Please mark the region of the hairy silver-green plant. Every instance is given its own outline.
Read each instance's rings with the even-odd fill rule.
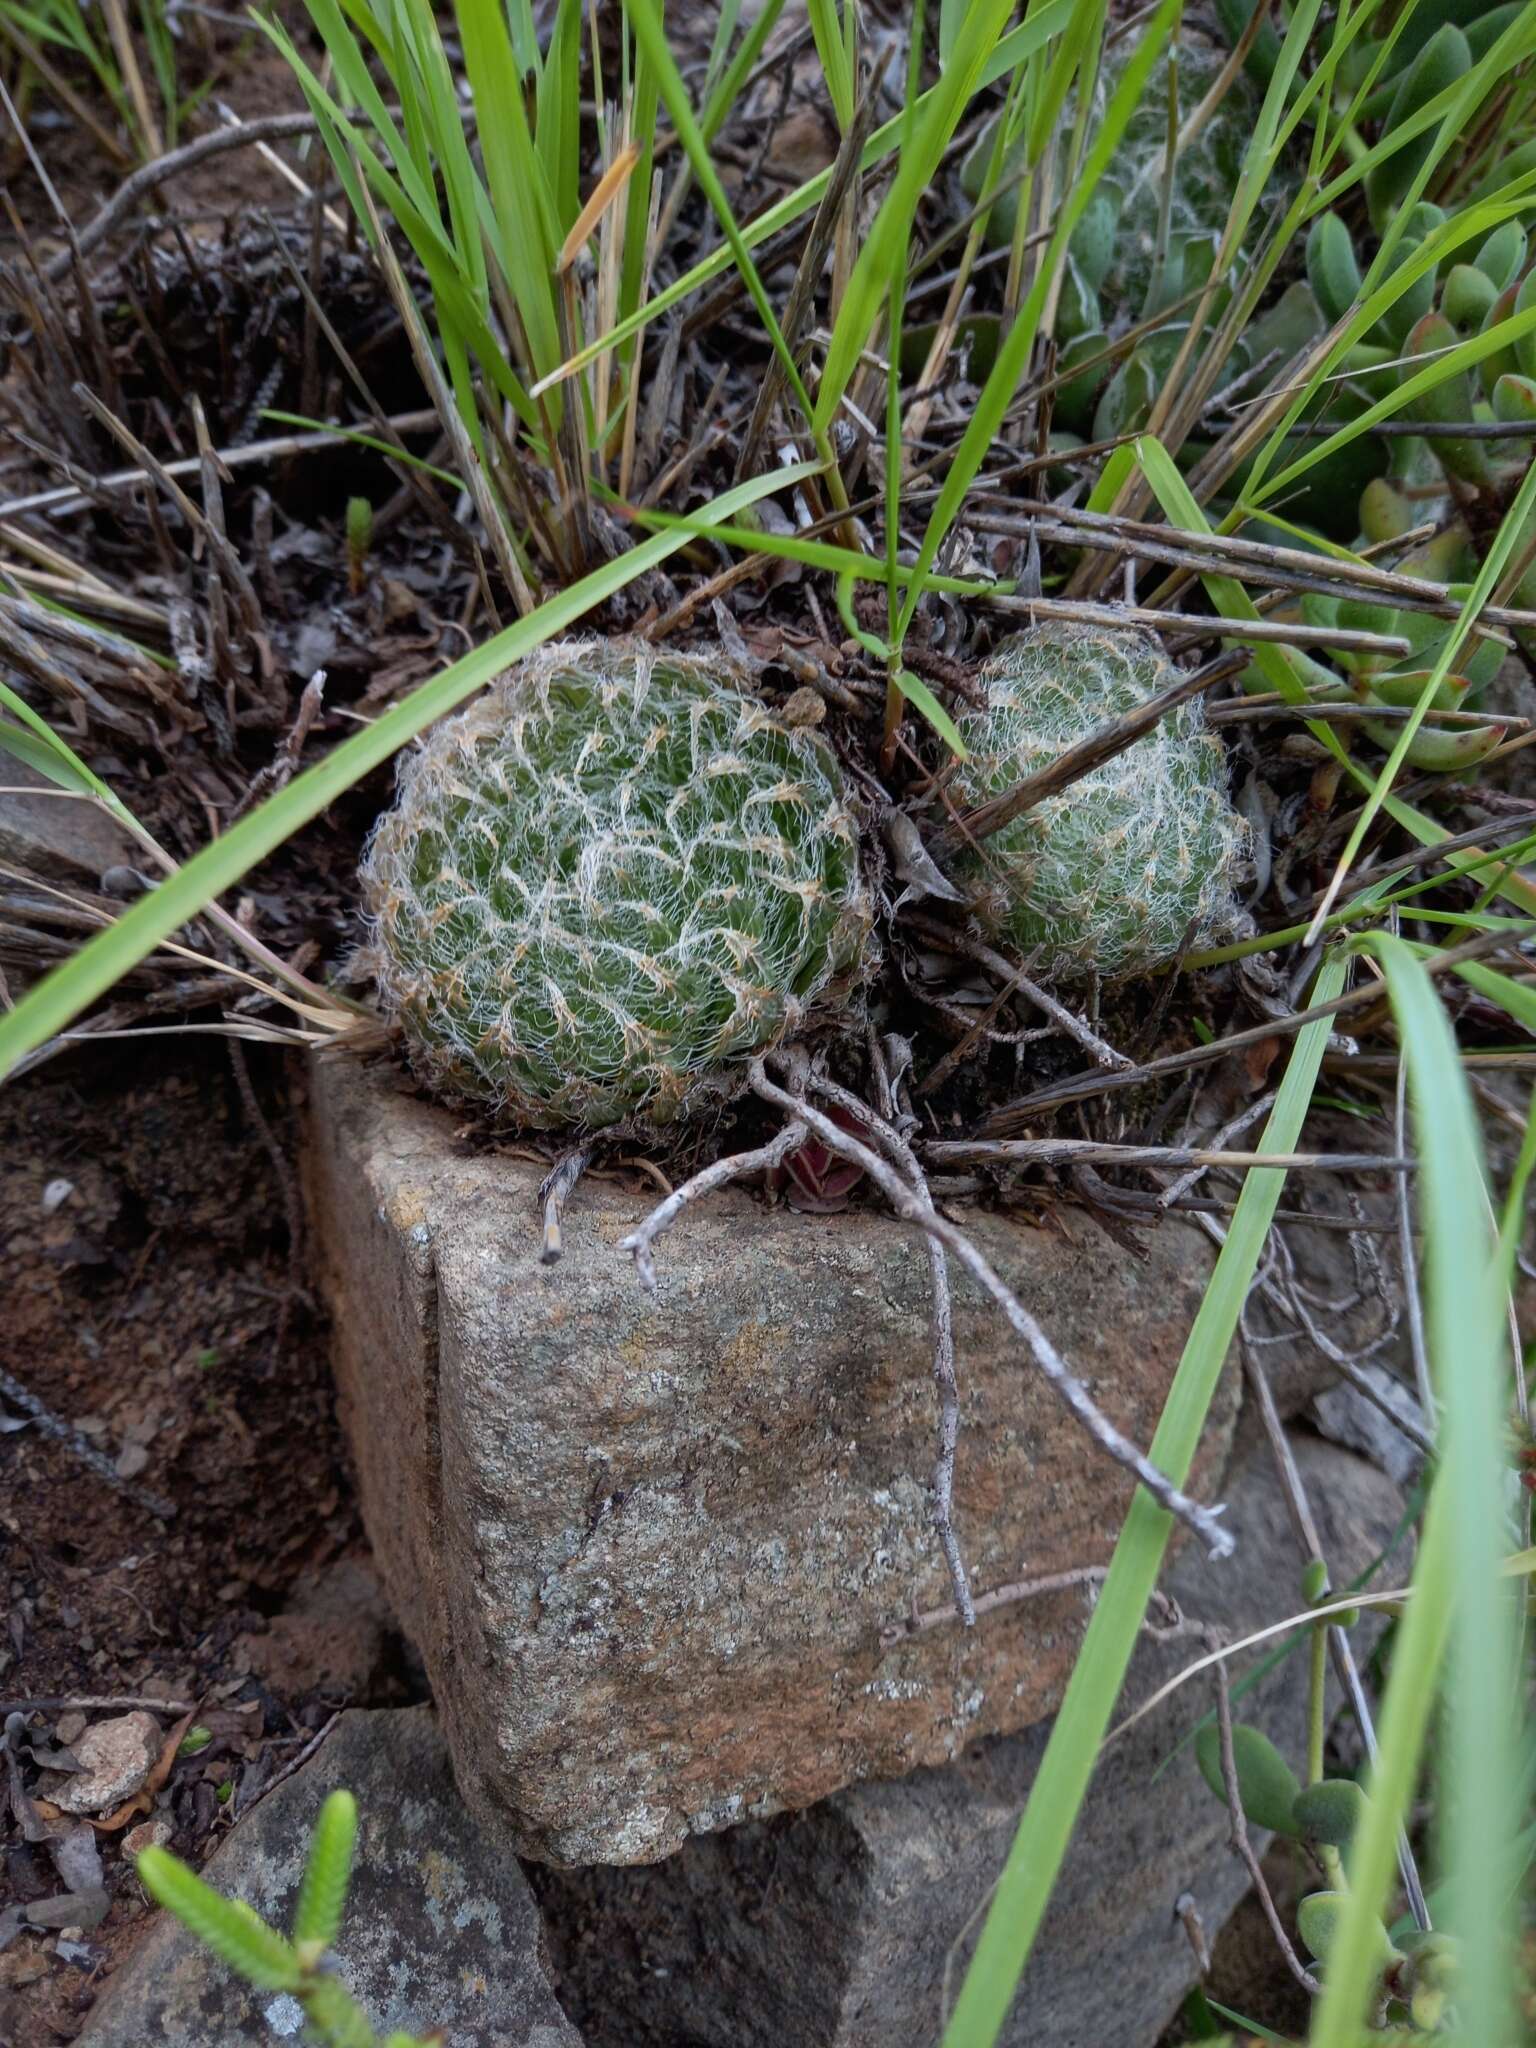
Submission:
[[[376,827],[361,870],[373,931],[372,964],[385,1013],[400,1021],[416,1068],[443,1093],[487,1101],[529,1127],[586,1129],[664,1123],[735,1091],[741,1061],[790,1037],[817,999],[833,1003],[860,974],[872,924],[855,823],[837,763],[820,739],[778,723],[760,701],[733,686],[728,664],[627,643],[558,643],[513,670],[471,708],[438,728],[402,773],[398,801]]]
[[[1129,977],[1167,962],[1185,948],[1221,941],[1245,922],[1233,893],[1246,846],[1246,829],[1228,801],[1223,747],[1204,727],[1199,703],[1185,701],[1128,749],[1036,804],[983,840],[973,868],[982,881],[982,908],[1044,972],[1066,979]],[[981,672],[989,703],[957,721],[971,758],[956,771],[955,794],[973,807],[1003,796],[1109,721],[1135,710],[1177,679],[1155,642],[1141,635],[1053,624],[1035,626],[1003,642]]]

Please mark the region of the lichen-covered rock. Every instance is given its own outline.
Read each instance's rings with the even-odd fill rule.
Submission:
[[[935,1414],[927,1264],[914,1232],[878,1209],[807,1218],[732,1189],[698,1204],[658,1248],[659,1297],[641,1291],[621,1242],[650,1207],[649,1188],[585,1180],[566,1209],[563,1263],[539,1263],[538,1162],[464,1148],[453,1113],[403,1093],[392,1070],[332,1057],[314,1067],[304,1165],[319,1275],[331,1312],[341,1405],[376,1563],[406,1632],[422,1653],[470,1805],[498,1808],[519,1851],[549,1862],[639,1862],[667,1855],[690,1835],[812,1802],[850,1783],[953,1759],[978,1735],[1025,1726],[1056,1707],[1088,1615],[1080,1588],[1036,1600],[991,1628],[904,1630],[904,1617],[953,1598],[930,1518]],[[957,1274],[953,1314],[963,1415],[955,1485],[955,1519],[978,1595],[1027,1575],[1105,1563],[1130,1498],[1128,1475],[1094,1449],[980,1289]],[[966,1227],[1121,1429],[1149,1444],[1210,1269],[1205,1239],[1172,1216],[1150,1237],[1145,1263],[1115,1254],[1090,1230],[1035,1230],[1005,1216],[974,1215]],[[1217,1500],[1238,1388],[1229,1374],[1215,1405],[1191,1491]]]
[[[954,1763],[889,1783],[857,1785],[805,1812],[693,1842],[664,1863],[640,1870],[534,1871],[562,1997],[590,2048],[799,2048],[900,2048],[939,2041],[946,2011],[1039,1768],[1050,1730],[1046,1723],[1018,1735],[971,1743]],[[1248,1885],[1223,1804],[1204,1785],[1186,1737],[1213,1704],[1208,1680],[1185,1685],[1103,1751],[1025,1975],[996,2048],[1153,2048],[1199,1967],[1175,1906],[1188,1893],[1211,1942]],[[1216,1626],[1229,1641],[1297,1611],[1302,1559],[1272,1455],[1261,1442],[1229,1483],[1236,1555],[1215,1565],[1187,1545],[1162,1584],[1191,1623]],[[1291,1445],[1336,1583],[1348,1583],[1389,1549],[1401,1526],[1402,1496],[1381,1474],[1351,1455],[1298,1432]],[[1239,1712],[1299,1762],[1306,1752],[1308,1660],[1293,1653],[1243,1696]],[[1196,1653],[1189,1636],[1139,1646],[1115,1721],[1188,1667]],[[1029,1628],[1028,1609],[981,1618],[984,1629]],[[1386,1582],[1403,1583],[1408,1562],[1396,1552]],[[1368,1619],[1354,1641],[1363,1659],[1376,1626]],[[1240,1659],[1239,1670],[1259,1665],[1268,1644]]]
[[[810,1007],[858,971],[871,923],[853,815],[835,759],[815,735],[779,724],[760,701],[732,687],[725,664],[633,643],[570,642],[543,649],[434,734],[402,770],[398,801],[379,823],[363,861],[363,885],[374,934],[372,961],[385,1014],[400,1019],[415,1066],[442,1092],[487,1101],[529,1127],[598,1129],[624,1122],[663,1123],[731,1090],[732,1064],[791,1035]]]
[[[1224,749],[1204,726],[1199,704],[1188,700],[1166,715],[1142,739],[990,834],[969,864],[988,914],[1045,977],[1117,979],[1152,970],[1187,949],[1221,941],[1244,924],[1233,892],[1246,846],[1246,828],[1228,801]],[[1135,711],[1178,678],[1154,642],[1142,635],[1054,623],[1037,625],[1004,641],[981,671],[987,708],[966,711],[958,721],[970,758],[956,768],[954,793],[972,807],[1003,796],[1113,719]]]
[[[378,2027],[422,2034],[439,2027],[453,2048],[581,2048],[546,1977],[538,1912],[518,1865],[499,1836],[457,1798],[443,1742],[429,1708],[347,1713],[312,1761],[257,1802],[202,1869],[208,1881],[281,1927],[290,1924],[314,1818],[328,1792],[341,1786],[358,1798],[361,1830],[346,1914],[337,1944],[339,1974]],[[167,1913],[162,1915],[103,1993],[81,2040],[81,2048],[274,2048],[299,2039],[304,2018],[293,1998],[252,1989]]]

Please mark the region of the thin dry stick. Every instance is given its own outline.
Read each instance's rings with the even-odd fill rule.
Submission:
[[[297,454],[335,447],[355,437],[352,429],[338,428],[284,435],[216,451],[220,466],[228,468],[284,459]],[[88,507],[92,498],[80,484],[69,484],[11,499],[0,505],[0,518],[31,511],[71,512]],[[380,425],[396,433],[421,431],[439,424],[436,409],[420,409],[391,416],[381,422],[366,422],[357,431],[378,431]],[[90,494],[111,493],[131,489],[150,480],[151,472],[140,466],[88,478]],[[202,457],[181,458],[161,465],[155,474],[171,478],[198,475]]]
[[[44,1696],[0,1702],[0,1721],[7,1720],[12,1713],[61,1712],[97,1710],[128,1711],[141,1709],[179,1715],[196,1711],[197,1703],[181,1699],[142,1695]]]
[[[1084,1048],[1101,1067],[1119,1071],[1134,1072],[1134,1062],[1092,1031],[1087,1023],[1024,973],[1024,969],[985,944],[916,916],[910,921],[923,934],[964,957],[973,959],[1001,977],[1006,987],[1024,996]]]
[[[1008,501],[1007,512],[976,511],[967,516],[975,530],[1016,538],[1058,539],[1072,546],[1123,551],[1128,547],[1140,556],[1197,572],[1206,571],[1298,589],[1318,589],[1349,598],[1391,598],[1398,607],[1459,619],[1462,603],[1446,594],[1445,586],[1358,560],[1347,563],[1298,550],[1215,533],[1190,534],[1177,527],[1091,512],[1057,503]],[[1536,627],[1536,611],[1488,605],[1479,615],[1479,626]]]
[[[1247,660],[1240,651],[1222,655],[1204,667],[1178,677],[1174,683],[1143,704],[1105,724],[1061,752],[1049,765],[1022,779],[1008,793],[962,814],[955,827],[940,836],[940,847],[962,836],[973,840],[992,835],[1050,795],[1055,794],[1133,746],[1169,712],[1239,671]]]
[[[932,1481],[932,1520],[950,1576],[956,1607],[966,1628],[973,1627],[976,1619],[969,1579],[952,1520],[954,1472],[960,1420],[949,1271],[945,1247],[932,1232],[924,1233],[930,1268],[933,1342],[933,1374],[940,1407],[939,1448]],[[930,1215],[934,1211],[925,1175],[907,1139],[892,1120],[876,1114],[854,1094],[820,1075],[810,1074],[807,1082],[814,1090],[874,1131],[908,1182],[913,1194]]]
[[[178,1510],[172,1502],[123,1478],[110,1460],[78,1431],[56,1414],[4,1369],[0,1367],[0,1393],[15,1407],[30,1417],[42,1433],[61,1443],[81,1462],[105,1482],[158,1517],[167,1520],[175,1518]]]
[[[886,1197],[899,1218],[935,1235],[997,1304],[1028,1349],[1035,1365],[1088,1434],[1106,1453],[1136,1477],[1163,1508],[1195,1531],[1214,1558],[1231,1554],[1234,1541],[1216,1520],[1221,1509],[1209,1510],[1178,1490],[1116,1426],[1104,1415],[1038,1324],[967,1236],[935,1209],[928,1208],[884,1159],[806,1101],[770,1080],[761,1056],[749,1064],[750,1085],[759,1096],[808,1126],[831,1152],[858,1165]]]
[[[978,1618],[1011,1605],[1078,1587],[1100,1584],[1108,1574],[1106,1566],[1083,1566],[1032,1579],[1005,1584],[973,1599],[973,1616]],[[946,1624],[954,1618],[954,1608],[948,1606],[913,1614],[881,1631],[882,1647],[888,1647],[905,1638]]]
[[[1073,1163],[1143,1166],[1218,1168],[1274,1168],[1290,1171],[1356,1172],[1382,1170],[1404,1175],[1416,1166],[1412,1158],[1374,1154],[1267,1153],[1153,1145],[1142,1146],[1073,1139],[1036,1140],[960,1140],[928,1141],[922,1148],[924,1158],[936,1165],[988,1162],[1055,1165]]]
[[[1036,1118],[1045,1110],[1205,1064],[1224,1057],[1227,1053],[1295,1032],[1311,1022],[1371,1007],[1382,999],[1380,987],[1375,983],[1286,1017],[1268,1019],[1263,1023],[1116,1074],[1085,1073],[1052,1083],[995,1110],[982,1125],[982,1134],[1001,1135]],[[1426,963],[1426,971],[1437,976],[1463,961],[1497,951],[1509,944],[1508,932],[1493,932],[1444,951]]]
[[[1271,1090],[1265,1092],[1226,1122],[1213,1136],[1211,1142],[1214,1147],[1225,1147],[1245,1129],[1266,1116],[1276,1097],[1277,1091]],[[1201,1164],[1180,1175],[1164,1189],[1159,1199],[1165,1209],[1178,1203],[1194,1189],[1208,1169]]]
[[[144,194],[221,152],[313,131],[318,123],[308,111],[260,116],[234,128],[217,129],[150,161],[129,175],[77,236],[78,250],[83,257],[100,244],[120,222],[131,216]],[[67,250],[49,261],[43,273],[49,282],[57,281],[71,268],[71,253]]]
[[[592,1146],[586,1145],[570,1149],[561,1156],[541,1183],[538,1193],[543,1205],[543,1219],[541,1263],[548,1266],[557,1263],[563,1255],[562,1211],[592,1156]]]
[[[1412,645],[1401,636],[1274,620],[1249,620],[1218,615],[1189,614],[1134,605],[1115,605],[1060,599],[987,595],[983,600],[990,608],[1013,614],[1056,618],[1120,631],[1132,625],[1165,634],[1180,633],[1192,639],[1227,637],[1243,640],[1374,652],[1407,654]]]
[[[1235,1758],[1229,1684],[1224,1660],[1218,1660],[1215,1667],[1221,1769],[1231,1830],[1230,1845],[1246,1866],[1272,1933],[1291,1972],[1308,1995],[1316,1997],[1322,1989],[1317,1979],[1305,1968],[1290,1941],[1249,1838],[1243,1812]]]

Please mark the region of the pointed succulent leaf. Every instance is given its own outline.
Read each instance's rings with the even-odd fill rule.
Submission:
[[[1491,233],[1479,249],[1474,261],[1499,293],[1518,280],[1527,256],[1527,234],[1519,221],[1512,219],[1503,223]]]
[[[1536,333],[1520,335],[1513,343],[1515,366],[1522,375],[1536,375]],[[1516,290],[1513,307],[1514,313],[1524,313],[1536,305],[1536,269],[1532,269]]]
[[[1326,1961],[1339,1933],[1347,1904],[1347,1894],[1335,1891],[1313,1893],[1302,1900],[1298,1909],[1298,1930],[1310,1954],[1320,1961]],[[1378,1920],[1375,1924],[1376,1951],[1375,1966],[1378,1975],[1401,1957],[1384,1926]]]
[[[1385,341],[1395,348],[1401,345],[1412,327],[1433,310],[1436,287],[1434,271],[1427,270],[1402,291],[1399,297],[1383,312],[1370,332],[1371,339]],[[1398,247],[1396,269],[1402,269],[1417,252],[1418,241],[1405,235]]]
[[[223,1897],[167,1850],[153,1845],[138,1855],[136,1873],[150,1896],[173,1913],[206,1946],[260,1990],[295,1992],[303,1981],[298,1957],[283,1936],[269,1926],[244,1902]]]
[[[1372,678],[1371,695],[1379,704],[1396,708],[1411,708],[1419,702],[1432,670],[1430,666],[1380,673]],[[1436,710],[1455,710],[1463,707],[1468,687],[1466,679],[1458,674],[1447,674],[1441,681],[1430,701],[1430,708]]]
[[[1477,766],[1490,755],[1506,736],[1502,724],[1457,729],[1423,726],[1412,737],[1406,755],[1407,763],[1421,772],[1435,774],[1464,773]],[[1361,723],[1369,737],[1386,752],[1391,752],[1401,735],[1401,725],[1366,718]]]
[[[1478,265],[1458,264],[1449,271],[1441,293],[1441,308],[1453,327],[1464,335],[1480,332],[1488,313],[1498,298],[1498,287]]]
[[[1471,379],[1466,371],[1457,371],[1411,401],[1407,416],[1423,422],[1428,430],[1439,424],[1450,425],[1472,422],[1475,402]],[[1426,435],[1438,461],[1450,476],[1481,487],[1492,481],[1492,465],[1483,441],[1463,436],[1430,433]],[[1459,338],[1450,321],[1441,313],[1430,313],[1417,323],[1405,342],[1405,354],[1431,358],[1455,347]]]
[[[1093,419],[1091,434],[1094,441],[1112,440],[1134,431],[1146,422],[1161,387],[1149,353],[1143,346],[1135,351],[1112,377],[1100,400]]]
[[[1505,4],[1488,9],[1469,20],[1462,20],[1473,62],[1478,62],[1522,12],[1522,0],[1505,0]],[[1465,0],[1454,0],[1454,4],[1465,13]]]
[[[1268,87],[1281,53],[1281,39],[1272,19],[1266,19],[1253,39],[1245,59],[1245,65],[1250,75],[1262,85]],[[1235,48],[1245,34],[1258,0],[1216,0],[1216,13],[1229,42]]]
[[[1090,429],[1097,398],[1111,374],[1111,365],[1099,359],[1095,367],[1070,376],[1077,366],[1102,358],[1110,343],[1108,334],[1101,329],[1078,336],[1062,350],[1056,367],[1065,380],[1056,389],[1052,418],[1071,432],[1084,433]]]
[[[1074,228],[1069,245],[1069,252],[1088,286],[1096,292],[1102,287],[1113,261],[1122,200],[1118,187],[1106,181],[1101,181]]]
[[[1294,1805],[1294,1816],[1304,1841],[1342,1848],[1350,1842],[1366,1810],[1366,1796],[1358,1783],[1351,1779],[1325,1779],[1299,1792]]]
[[[1312,225],[1306,247],[1307,276],[1318,303],[1330,322],[1339,321],[1359,297],[1362,277],[1350,232],[1340,216],[1330,211],[1319,216]]]
[[[1500,376],[1519,373],[1520,367],[1516,344],[1505,342],[1482,360],[1478,367],[1482,388],[1490,398]],[[1509,320],[1516,310],[1519,286],[1511,283],[1499,293],[1484,320],[1481,331],[1485,335]]]
[[[1097,293],[1088,283],[1077,265],[1069,260],[1064,270],[1058,302],[1055,326],[1056,337],[1060,343],[1067,343],[1087,332],[1100,329],[1102,321]]]
[[[343,1916],[358,1831],[357,1805],[351,1793],[337,1789],[328,1796],[316,1818],[293,1924],[293,1940],[307,1961],[316,1962],[335,1942]]]
[[[1292,1811],[1300,1788],[1295,1772],[1263,1731],[1243,1722],[1233,1725],[1233,1753],[1243,1814],[1253,1825],[1292,1837],[1298,1832]],[[1219,1729],[1213,1721],[1200,1728],[1195,1741],[1196,1759],[1208,1785],[1223,1801],[1226,1797],[1220,1750]]]
[[[1432,35],[1403,74],[1386,117],[1386,129],[1389,134],[1469,71],[1473,60],[1465,33],[1448,20]],[[1367,207],[1378,233],[1384,233],[1391,217],[1431,152],[1435,130],[1432,126],[1378,164],[1366,176]]]
[[[1377,478],[1367,485],[1361,496],[1359,509],[1361,528],[1368,541],[1377,543],[1392,540],[1411,530],[1416,522],[1414,510],[1407,498],[1386,478]]]
[[[1530,422],[1536,425],[1536,378],[1517,373],[1509,373],[1499,378],[1492,392],[1492,405],[1496,421],[1512,424]]]

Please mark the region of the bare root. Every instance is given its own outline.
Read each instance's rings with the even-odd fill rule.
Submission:
[[[883,1158],[805,1100],[771,1080],[761,1057],[752,1061],[749,1070],[754,1091],[809,1127],[830,1151],[859,1165],[886,1197],[899,1217],[938,1238],[999,1306],[1058,1395],[1099,1447],[1134,1475],[1161,1506],[1196,1532],[1214,1559],[1231,1554],[1234,1541],[1216,1520],[1221,1509],[1209,1510],[1183,1493],[1102,1413],[1041,1328],[966,1235],[923,1200]]]
[[[651,1250],[654,1240],[670,1227],[687,1206],[733,1181],[779,1166],[804,1143],[809,1132],[803,1122],[795,1121],[786,1126],[772,1141],[756,1149],[717,1160],[668,1195],[621,1244],[620,1249],[631,1253],[641,1284],[653,1295],[656,1290],[656,1272]]]

